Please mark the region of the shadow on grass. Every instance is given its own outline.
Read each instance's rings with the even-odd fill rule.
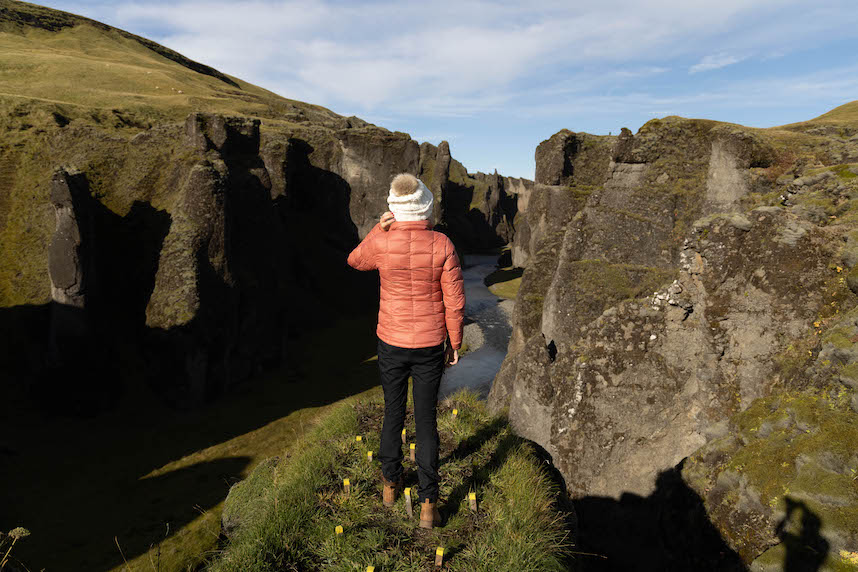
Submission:
[[[563,477],[552,463],[550,454],[538,444],[511,433],[501,436],[489,458],[484,464],[473,468],[471,477],[452,490],[441,512],[444,523],[457,514],[469,491],[483,489],[487,484],[491,476],[503,466],[512,451],[525,443],[530,446],[550,480],[555,492],[554,500],[556,509],[563,519],[564,525],[569,532],[573,545],[577,545],[577,520],[573,504],[569,498]],[[471,437],[463,441],[445,460],[463,459],[479,450],[483,445],[496,437],[507,424],[504,420],[498,418]],[[569,570],[578,570],[578,562],[574,554],[569,554],[564,562]],[[445,562],[451,562],[462,547],[453,547],[445,557]]]
[[[523,275],[524,269],[522,268],[506,268],[497,270],[488,275],[484,280],[485,286],[491,286],[497,283],[506,282],[514,279],[519,278]]]
[[[499,417],[491,423],[483,427],[473,435],[461,441],[456,448],[447,455],[439,460],[439,464],[443,465],[447,463],[467,457],[480,449],[484,444],[492,439],[506,426],[506,422]]]
[[[1,460],[16,468],[5,473],[0,499],[0,527],[26,526],[34,533],[15,552],[32,569],[94,570],[110,569],[123,563],[112,537],[118,536],[126,559],[147,553],[151,544],[163,539],[168,522],[171,537],[225,498],[230,485],[262,457],[279,454],[294,436],[311,427],[318,408],[378,385],[377,363],[364,360],[374,351],[373,320],[350,320],[339,327],[317,331],[300,342],[296,352],[308,364],[296,376],[273,372],[257,383],[203,409],[183,412],[171,409],[149,394],[126,396],[116,409],[90,419],[57,418],[35,410],[16,410],[14,430],[5,430],[0,440]],[[338,361],[324,355],[335,337],[352,341],[343,345]],[[65,378],[70,390],[87,380]],[[302,409],[295,421],[277,421]],[[140,479],[156,469],[163,473],[154,478]]]
[[[487,461],[478,467],[474,467],[471,477],[463,482],[452,490],[447,499],[442,514],[445,523],[459,512],[460,505],[467,495],[469,491],[481,489],[488,481],[492,473],[496,472],[504,463],[513,449],[524,441],[511,433],[501,437],[490,457]],[[490,425],[483,437],[483,443],[487,442],[494,436],[498,434],[499,427]],[[475,446],[475,442],[468,446]],[[488,435],[493,431],[492,437]]]

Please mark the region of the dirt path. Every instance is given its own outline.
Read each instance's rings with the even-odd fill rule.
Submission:
[[[514,304],[513,300],[502,300],[493,294],[484,283],[484,278],[496,270],[497,255],[468,255],[463,271],[466,297],[464,340],[468,347],[468,352],[462,357],[457,365],[447,369],[442,379],[440,391],[440,399],[464,387],[472,388],[485,398],[507,352],[507,346],[511,332],[510,321]]]

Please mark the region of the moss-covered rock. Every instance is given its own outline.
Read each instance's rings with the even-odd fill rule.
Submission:
[[[799,392],[790,391],[757,400],[744,411],[730,418],[727,435],[713,440],[689,457],[683,468],[683,477],[703,499],[712,521],[730,544],[754,570],[779,570],[791,563],[815,563],[814,570],[849,570],[846,555],[858,552],[858,456],[855,449],[858,438],[858,413],[850,406],[852,392],[836,384],[830,388]]]
[[[546,260],[533,257],[522,278],[509,353],[489,397],[494,406],[510,405],[510,419],[518,431],[548,448],[575,494],[617,495],[627,491],[648,495],[658,473],[675,465],[721,431],[721,421],[781,387],[801,388],[820,385],[807,371],[820,348],[796,341],[813,335],[813,323],[855,306],[856,298],[847,287],[843,271],[832,264],[841,247],[828,231],[779,206],[745,210],[748,200],[769,187],[751,172],[771,169],[778,160],[778,149],[756,130],[704,121],[667,118],[646,124],[636,136],[624,131],[613,146],[602,183],[588,187],[572,210],[549,209],[539,198],[560,193],[563,187],[535,187],[526,210],[528,232],[539,229],[541,237],[564,235],[559,246],[555,238]],[[580,193],[580,184],[567,188]]]

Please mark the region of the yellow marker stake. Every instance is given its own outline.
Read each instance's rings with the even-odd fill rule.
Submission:
[[[337,525],[335,529],[336,534],[339,535],[343,533],[343,528],[341,525]]]
[[[347,478],[343,480],[344,490],[346,494],[350,493],[350,480]]]
[[[361,435],[357,435],[356,437],[356,441],[358,442],[362,441],[362,437]]]
[[[436,551],[435,566],[439,567],[443,565],[443,561],[444,549],[443,547],[437,547]]]
[[[469,500],[470,509],[472,512],[476,512],[477,510],[476,493],[474,492],[470,492],[468,496]]]
[[[409,518],[413,518],[413,511],[411,499],[411,489],[412,488],[408,487],[404,489],[404,497],[406,509],[407,515],[408,513]]]
[[[410,447],[410,459],[412,462],[416,461],[416,453],[415,448],[416,450],[416,444],[411,442]]]
[[[373,457],[373,453],[372,451],[368,451],[367,453],[367,457],[369,462],[372,462]]]
[[[375,567],[371,565],[367,567],[366,572],[373,572],[375,571]]]
[[[401,433],[401,439],[403,444],[407,443],[406,442],[406,430],[404,427]]]
[[[456,417],[458,413],[458,409],[453,409],[452,411],[452,415],[454,418]]]

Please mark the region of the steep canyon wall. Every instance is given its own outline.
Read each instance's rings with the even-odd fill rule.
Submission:
[[[514,264],[526,267],[517,299],[510,350],[488,398],[495,409],[506,408],[517,431],[547,448],[576,498],[645,498],[655,493],[663,475],[686,466],[682,475],[704,500],[716,526],[748,565],[780,540],[774,529],[785,516],[784,489],[828,518],[828,542],[839,550],[855,551],[858,531],[833,512],[858,510],[858,490],[826,501],[811,491],[807,471],[822,471],[848,489],[850,472],[858,469],[858,456],[844,444],[858,435],[858,383],[851,373],[852,343],[841,337],[851,335],[857,298],[850,288],[858,191],[854,178],[858,147],[848,133],[830,137],[753,129],[710,121],[668,117],[612,138],[562,131],[538,146],[536,184],[519,201],[519,219],[512,245]],[[802,418],[806,432],[831,441],[796,461],[796,454],[762,454],[737,469],[725,461],[748,453],[737,424],[762,423],[745,413],[762,399],[770,399],[766,414],[777,420]],[[827,426],[794,404],[807,402],[838,412],[841,425]],[[769,463],[776,457],[783,466],[783,490],[774,485]],[[748,522],[765,524],[748,538]]]
[[[175,404],[200,404],[265,370],[290,364],[293,342],[307,330],[345,314],[373,309],[376,279],[349,269],[344,257],[371,228],[385,209],[389,180],[398,172],[411,172],[424,179],[436,195],[436,226],[451,235],[462,252],[498,246],[511,236],[515,205],[506,197],[504,177],[468,174],[451,156],[448,143],[419,145],[405,133],[393,133],[351,117],[306,122],[289,129],[263,126],[258,118],[194,112],[182,123],[159,123],[132,135],[110,134],[85,121],[53,126],[37,144],[8,145],[2,149],[7,179],[29,176],[35,185],[31,192],[8,190],[3,207],[2,327],[13,341],[3,349],[4,367],[18,372],[36,395],[68,403],[68,391],[57,391],[74,377],[86,396],[79,399],[82,409],[105,407],[119,392],[110,379],[122,379],[124,367],[145,367],[144,377],[162,395]]]

